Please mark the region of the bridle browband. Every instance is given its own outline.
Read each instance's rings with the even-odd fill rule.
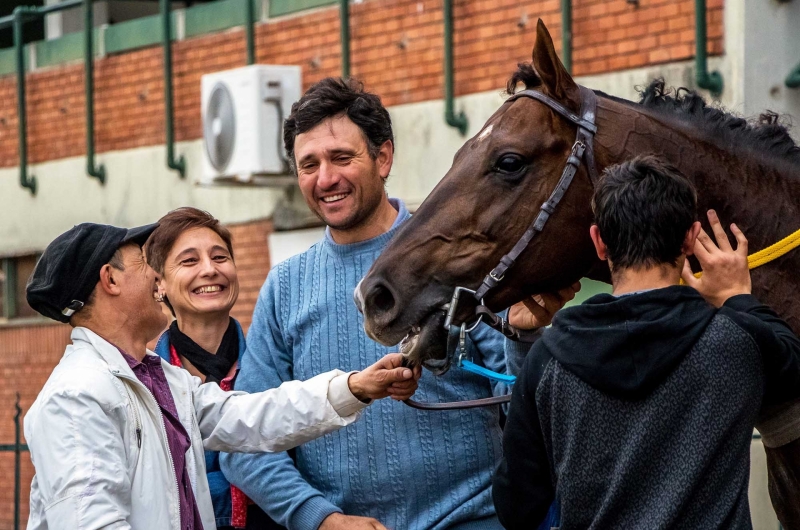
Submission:
[[[471,293],[479,304],[475,311],[477,319],[470,324],[462,323],[462,335],[474,329],[481,320],[511,340],[523,342],[533,342],[539,334],[537,330],[520,330],[512,326],[503,318],[490,311],[483,302],[485,296],[503,280],[507,272],[529,245],[536,235],[542,232],[547,222],[568,190],[581,164],[585,162],[589,178],[593,186],[598,182],[598,174],[594,159],[593,138],[598,129],[595,123],[597,98],[593,91],[580,85],[581,103],[580,114],[576,114],[560,103],[540,92],[526,89],[512,95],[507,102],[526,97],[539,101],[577,126],[576,138],[559,181],[547,200],[543,203],[537,216],[514,246],[486,276],[476,291],[462,287],[456,287],[451,302],[446,306],[447,314],[444,326],[449,331],[454,319],[461,293]],[[448,410],[470,408],[508,402],[512,397],[508,395],[449,403],[421,403],[410,399],[405,401],[410,407],[428,410]]]

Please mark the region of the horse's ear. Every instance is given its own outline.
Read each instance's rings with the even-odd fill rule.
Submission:
[[[540,18],[537,25],[537,33],[535,45],[533,51],[533,65],[543,84],[545,91],[557,100],[576,110],[580,108],[580,90],[557,56],[551,36]]]

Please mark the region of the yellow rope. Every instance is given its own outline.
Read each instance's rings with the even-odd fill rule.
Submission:
[[[748,256],[748,268],[751,270],[766,264],[784,255],[800,245],[800,230],[798,230],[774,244],[768,247]],[[694,276],[699,278],[702,274],[702,271],[694,274]],[[683,279],[680,284],[684,284]]]
[[[748,256],[748,264],[750,270],[770,262],[784,255],[793,249],[800,245],[800,229],[780,241],[760,251]]]

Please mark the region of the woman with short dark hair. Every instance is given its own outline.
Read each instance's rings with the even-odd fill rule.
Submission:
[[[232,390],[239,359],[245,348],[245,340],[240,324],[229,314],[238,297],[239,286],[230,233],[218,220],[204,211],[189,206],[171,211],[159,220],[159,226],[148,239],[145,248],[148,263],[159,275],[159,290],[164,302],[175,318],[157,342],[155,352],[172,365],[182,367],[205,382],[217,383],[223,390]],[[225,478],[219,466],[219,452],[206,451],[206,469],[218,528],[244,528],[247,512],[246,497]],[[254,524],[255,514],[251,514],[248,528],[281,528],[274,523]]]

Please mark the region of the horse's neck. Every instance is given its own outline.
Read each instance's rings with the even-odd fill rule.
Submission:
[[[699,192],[699,208],[702,213],[709,208],[717,209],[724,222],[735,222],[743,229],[750,240],[752,250],[758,250],[777,241],[800,227],[800,168],[750,152],[747,148],[720,146],[705,132],[688,123],[668,119],[645,110],[604,99],[598,113],[597,157],[602,167],[643,154],[657,154],[677,167],[696,184]]]
[[[622,111],[628,119],[602,120],[603,112],[598,114],[599,130],[597,140],[599,157],[603,166],[629,159],[639,154],[657,154],[679,168],[698,187],[698,209],[705,224],[705,211],[711,208],[717,210],[724,224],[735,222],[747,236],[751,254],[776,242],[800,228],[800,170],[790,164],[764,157],[745,148],[724,148],[703,132],[686,123],[668,121],[660,117],[626,108]],[[790,294],[796,292],[800,278],[796,272],[800,267],[800,247],[768,265],[753,271],[754,294],[773,307],[791,323],[796,332],[800,332],[800,304],[794,303]],[[607,117],[620,118],[616,108]],[[603,132],[604,120],[608,133]]]

